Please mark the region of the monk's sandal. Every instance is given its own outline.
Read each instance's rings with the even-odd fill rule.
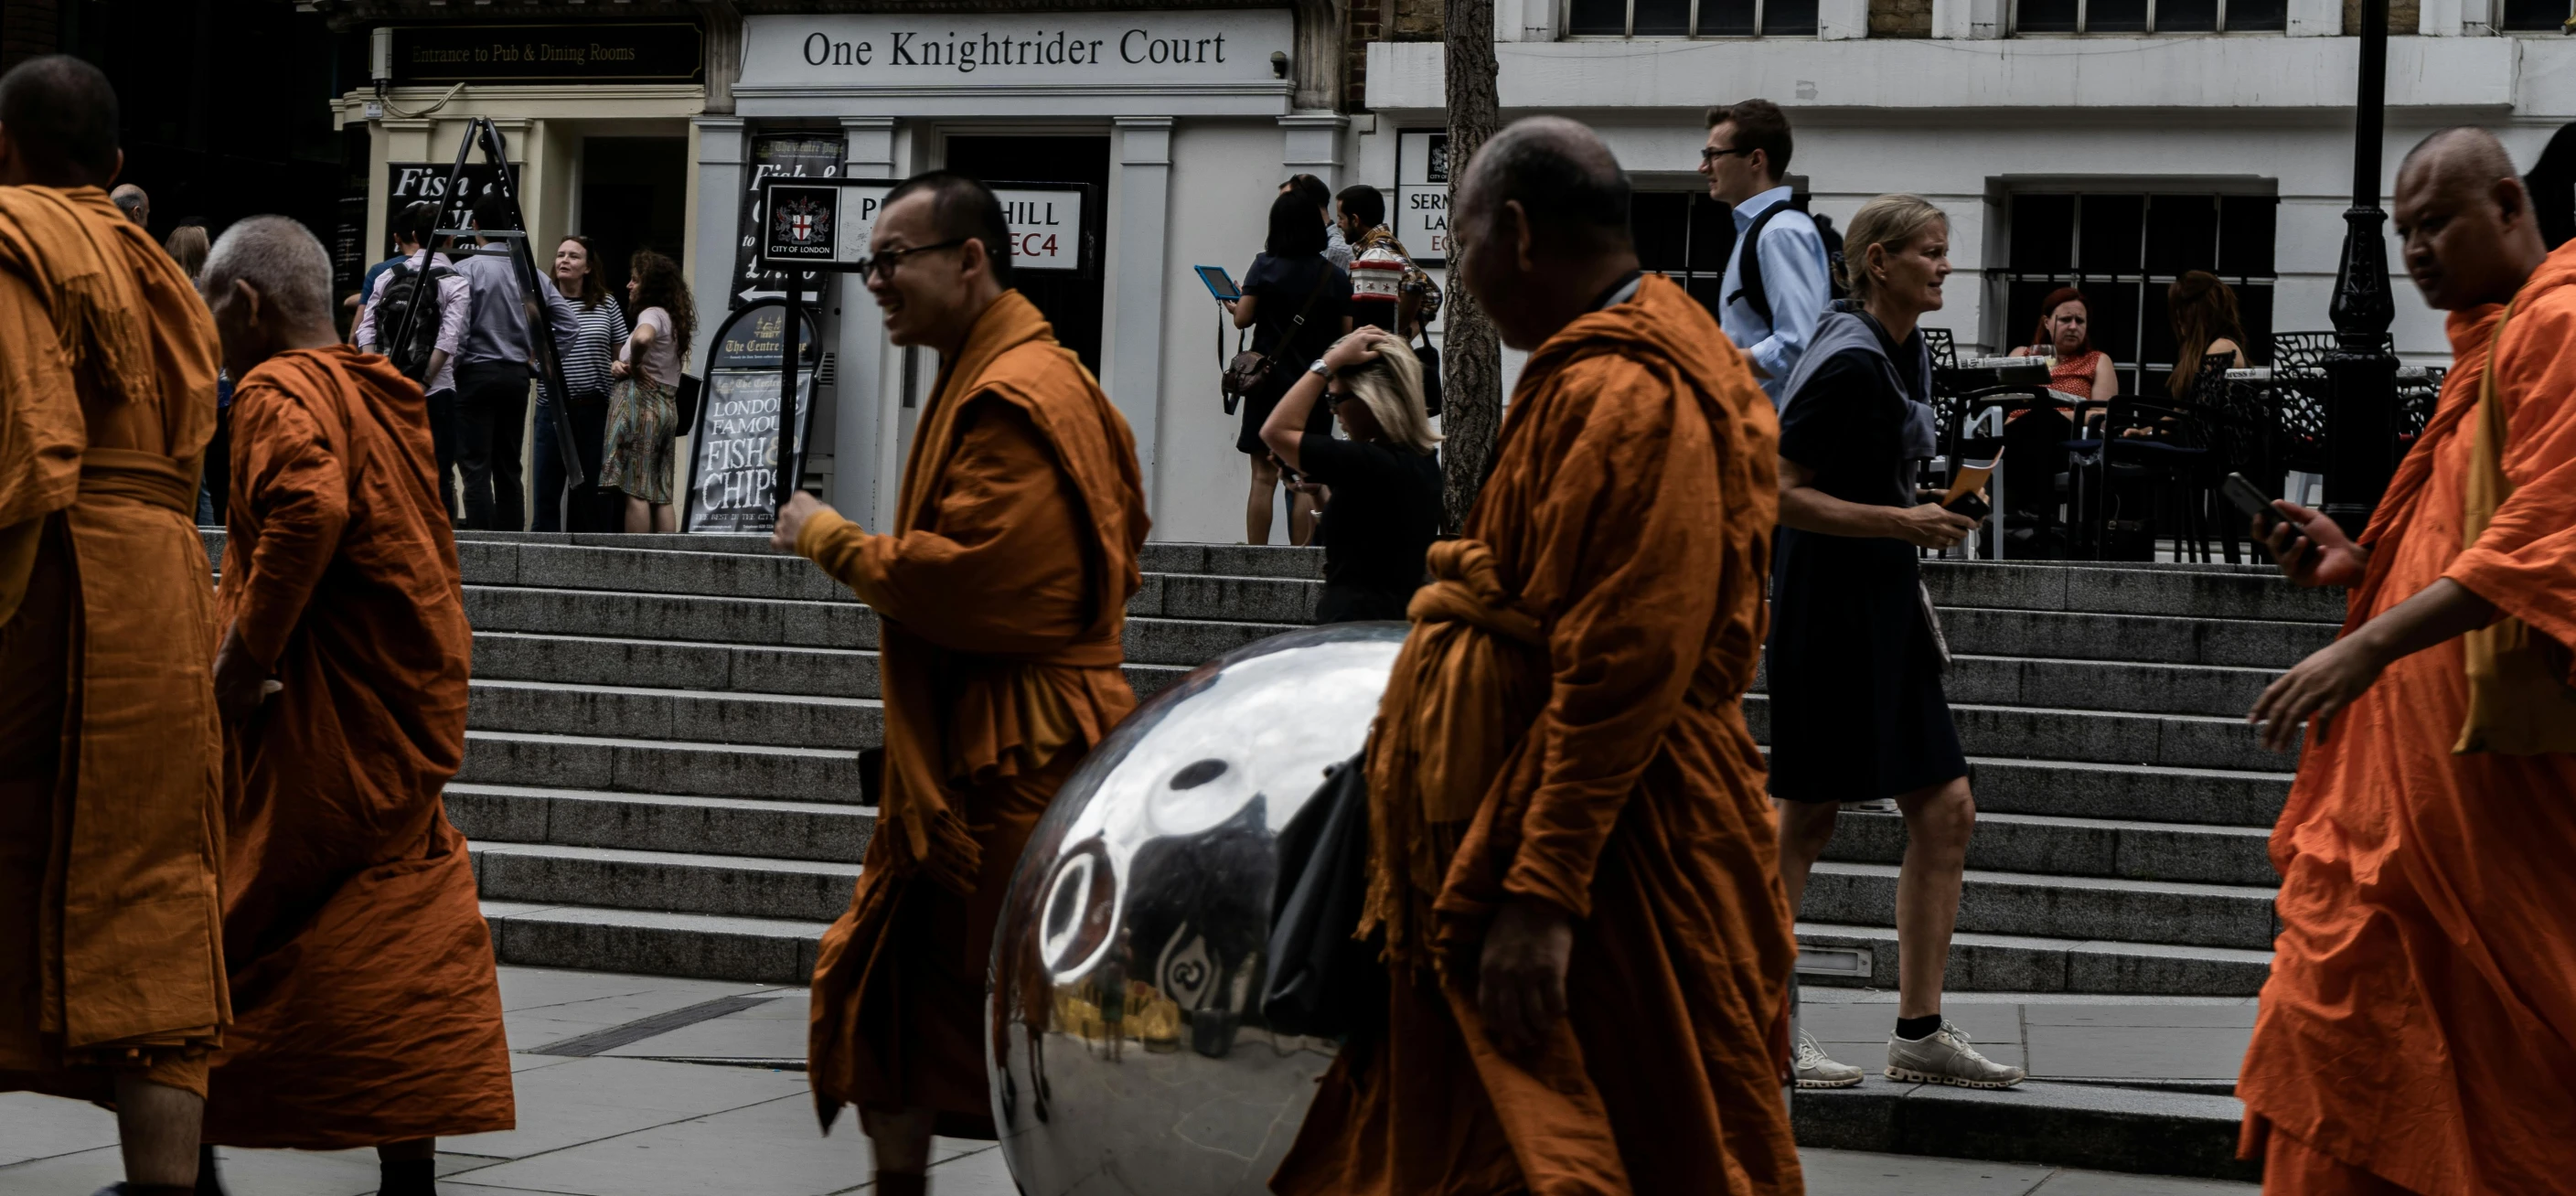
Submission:
[[[2026,1078],[2025,1070],[1989,1061],[1971,1046],[1968,1036],[1954,1024],[1944,1020],[1935,1032],[1919,1040],[1891,1037],[1886,1074],[1890,1080],[1941,1084],[1982,1089],[1999,1089],[2017,1085]]]
[[[1861,1083],[1864,1077],[1863,1070],[1829,1059],[1811,1035],[1801,1030],[1794,1041],[1793,1058],[1796,1087],[1804,1089],[1821,1089],[1849,1087]]]

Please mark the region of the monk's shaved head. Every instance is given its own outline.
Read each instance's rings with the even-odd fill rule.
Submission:
[[[5,136],[15,182],[64,187],[108,186],[122,165],[118,141],[119,109],[116,95],[105,75],[89,63],[68,55],[55,54],[27,60],[0,77],[0,136]]]
[[[2501,179],[2518,175],[2509,154],[2491,131],[2473,126],[2456,126],[2440,130],[2421,140],[2401,161],[2398,171],[2399,187],[2403,188],[2411,173],[2422,172],[2425,180],[2438,187],[2465,186],[2484,188]]]
[[[1499,132],[1476,151],[1459,192],[1460,219],[1491,218],[1512,202],[1518,204],[1529,223],[1535,248],[1587,254],[1630,247],[1630,184],[1616,159],[1593,130],[1567,118],[1544,116],[1521,119]]]
[[[328,253],[315,236],[300,223],[288,217],[269,215],[248,218],[233,225],[214,243],[199,278],[201,292],[213,297],[231,289],[236,281],[247,282],[280,317],[292,322],[332,322],[332,266]]]
[[[2504,148],[2494,135],[2481,128],[2457,127],[2437,131],[2414,147],[2399,164],[2394,206],[2395,228],[2403,243],[2404,267],[2429,305],[2444,310],[2462,310],[2510,300],[2547,255],[2530,199]]]

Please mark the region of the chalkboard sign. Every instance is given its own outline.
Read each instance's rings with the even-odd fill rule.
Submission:
[[[731,314],[711,340],[691,458],[683,531],[694,533],[767,533],[774,528],[781,427],[779,420],[787,311],[783,300],[772,299],[749,304]],[[819,337],[810,318],[802,321],[796,412],[798,443],[810,438],[814,368],[819,362]]]

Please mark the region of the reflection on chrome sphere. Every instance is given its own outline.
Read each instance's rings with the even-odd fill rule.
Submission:
[[[1025,1196],[1128,1192],[1190,1196],[1264,1193],[1334,1050],[1329,1040],[1271,1034],[1259,1016],[1276,835],[1322,782],[1325,767],[1359,751],[1407,628],[1403,623],[1358,623],[1301,630],[1254,643],[1201,667],[1145,703],[1095,750],[1057,796],[1019,863],[1001,916],[988,1001],[990,1081],[1004,1157]]]

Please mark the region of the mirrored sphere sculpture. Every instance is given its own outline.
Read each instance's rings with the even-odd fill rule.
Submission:
[[[1325,767],[1359,752],[1407,627],[1401,623],[1359,623],[1295,631],[1252,644],[1201,667],[1147,701],[1094,751],[1056,797],[1021,858],[1001,914],[988,999],[988,1065],[1002,1153],[1025,1196],[1095,1193],[1257,1196],[1289,1146],[1335,1047],[1330,1040],[1272,1034],[1259,1014],[1277,834],[1323,782]]]

